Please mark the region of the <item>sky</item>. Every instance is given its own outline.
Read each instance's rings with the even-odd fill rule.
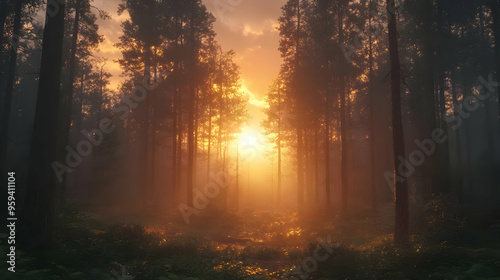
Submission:
[[[214,29],[217,34],[217,39],[225,51],[232,49],[236,52],[236,62],[241,68],[241,79],[242,89],[249,97],[248,109],[250,117],[249,126],[258,129],[260,121],[265,117],[262,109],[265,104],[263,100],[267,92],[268,87],[277,76],[280,68],[281,60],[278,49],[279,43],[279,34],[276,29],[277,20],[281,13],[281,8],[287,0],[202,0],[203,3],[216,18]],[[117,8],[121,0],[95,0],[93,5],[107,12],[112,16],[111,20],[99,20],[100,34],[104,36],[104,41],[101,45],[100,50],[95,55],[110,59],[106,66],[113,76],[111,86],[115,88],[124,79],[120,77],[122,70],[115,61],[121,57],[120,51],[114,47],[122,33],[120,23],[127,18],[127,14],[117,15]]]

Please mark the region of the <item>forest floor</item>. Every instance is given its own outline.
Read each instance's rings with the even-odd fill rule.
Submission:
[[[17,273],[0,272],[0,279],[117,279],[121,280],[208,279],[405,279],[500,279],[500,233],[468,228],[457,219],[451,219],[451,224],[432,224],[432,229],[419,229],[409,245],[401,246],[392,244],[392,206],[388,205],[366,219],[366,213],[354,214],[347,219],[332,218],[323,214],[308,213],[299,215],[295,212],[258,212],[244,211],[238,215],[212,211],[207,211],[198,216],[194,215],[188,226],[179,214],[170,216],[108,217],[102,215],[69,210],[60,215],[56,248],[51,252],[18,254]]]

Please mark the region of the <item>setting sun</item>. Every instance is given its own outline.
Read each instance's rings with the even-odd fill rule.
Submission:
[[[267,151],[271,149],[271,147],[266,137],[255,129],[250,127],[243,127],[241,133],[237,134],[238,145],[238,149],[241,157],[254,157],[258,155],[263,155]]]
[[[0,0],[0,175],[4,188],[0,247],[9,266],[0,271],[0,279],[228,279],[235,280],[258,279],[499,279],[500,273],[500,49],[500,0],[397,0],[66,0],[48,1]]]

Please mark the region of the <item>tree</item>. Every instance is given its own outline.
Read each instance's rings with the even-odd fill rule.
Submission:
[[[60,88],[64,31],[64,22],[65,0],[60,0],[57,5],[58,10],[55,15],[50,12],[50,5],[47,3],[46,24],[44,31],[38,94],[31,148],[31,154],[25,207],[23,215],[23,237],[25,246],[37,249],[46,249],[51,247],[53,234],[55,197],[55,174],[51,168],[56,160],[58,111]]]
[[[10,52],[10,57],[4,101],[4,107],[2,111],[2,120],[0,130],[0,171],[3,172],[6,165],[7,158],[8,138],[8,134],[11,111],[11,106],[15,80],[17,76],[16,71],[18,52],[18,46],[21,35],[21,20],[24,1],[20,0],[15,2],[15,14],[11,47]],[[3,38],[3,34],[0,34],[1,38]],[[0,18],[0,24],[2,24]],[[0,51],[2,46],[0,45]],[[1,14],[0,17],[3,17]]]
[[[495,61],[496,65],[497,81],[500,81],[500,26],[500,1],[498,0],[489,0],[490,7],[492,12],[493,22],[493,29],[495,40],[495,45],[494,49],[495,53]],[[500,92],[499,95],[499,99],[498,103],[499,107],[499,122],[500,120]]]
[[[409,212],[408,189],[407,183],[405,178],[397,167],[398,157],[405,157],[405,145],[403,128],[401,104],[401,69],[397,33],[396,8],[394,0],[387,0],[387,9],[389,17],[388,29],[389,31],[389,49],[391,61],[391,77],[392,99],[393,144],[394,153],[395,193],[395,212],[396,210],[395,222],[394,241],[400,243],[405,243],[409,241]]]

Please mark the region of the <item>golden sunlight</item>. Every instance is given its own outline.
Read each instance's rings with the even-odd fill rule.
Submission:
[[[257,156],[265,156],[266,152],[271,151],[272,147],[269,142],[266,136],[262,133],[256,129],[251,127],[243,127],[241,133],[237,134],[238,146],[239,153],[240,157],[245,158],[254,158]]]

